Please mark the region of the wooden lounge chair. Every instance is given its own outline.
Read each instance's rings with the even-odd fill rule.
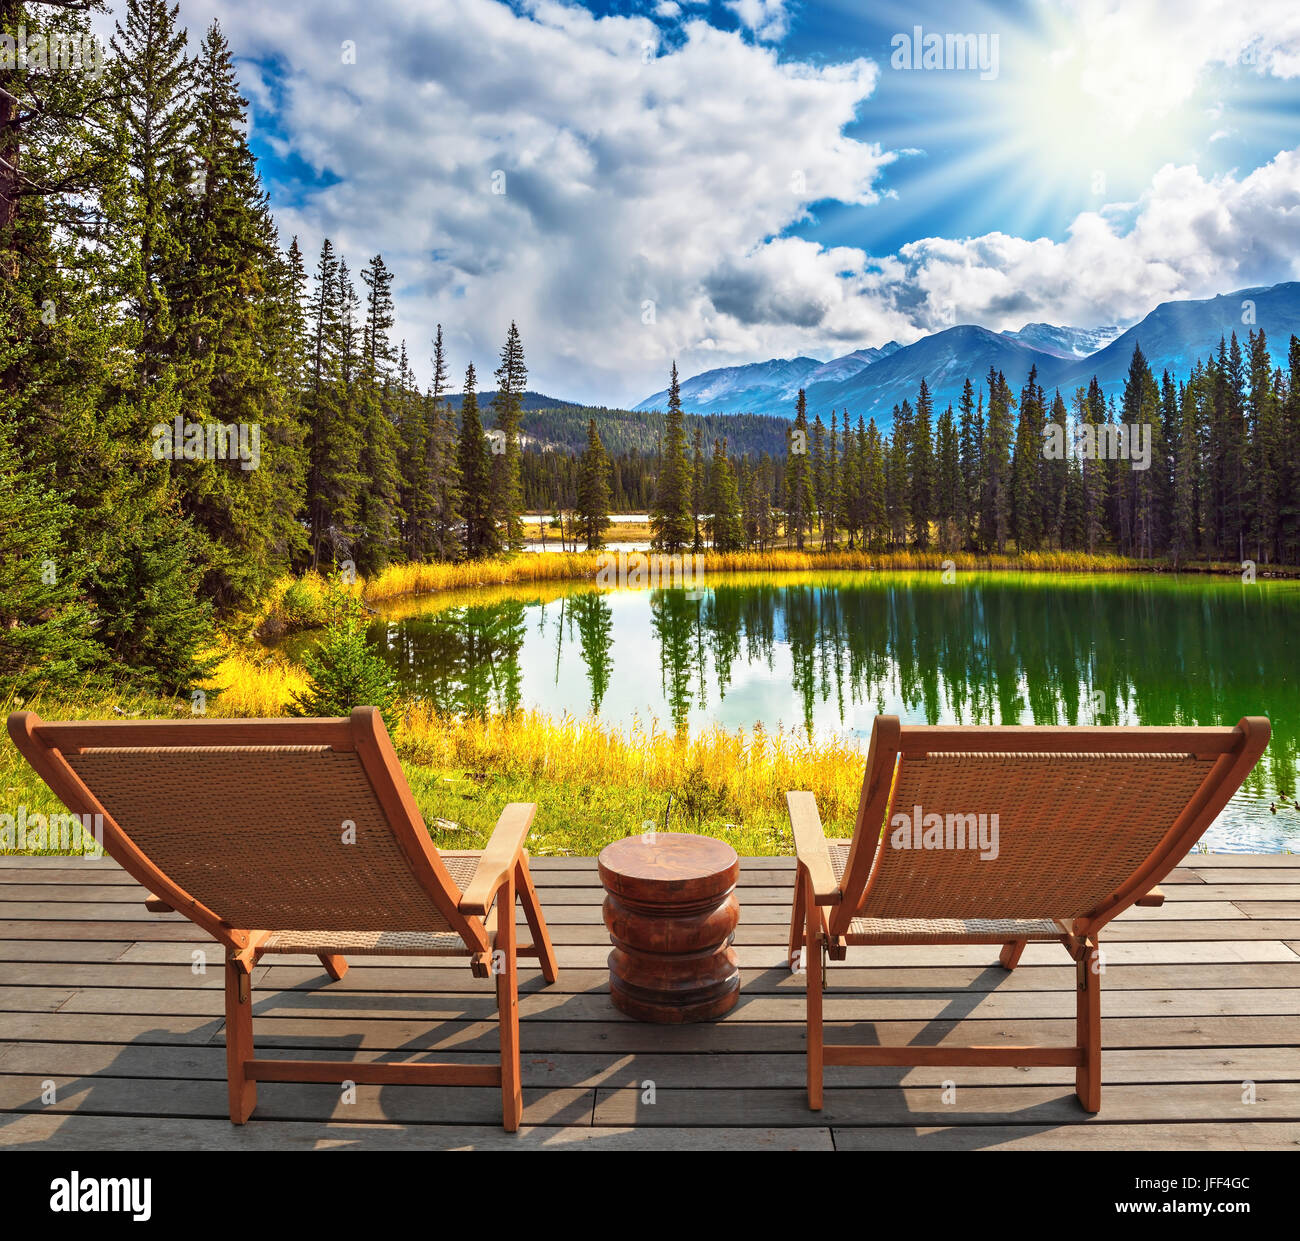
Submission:
[[[823,1065],[1074,1066],[1077,1096],[1087,1112],[1099,1111],[1101,1082],[1100,931],[1132,904],[1160,904],[1158,884],[1182,859],[1234,794],[1267,745],[1270,727],[1265,717],[1244,717],[1234,728],[978,727],[901,726],[896,716],[881,716],[874,722],[853,840],[826,840],[812,793],[791,791],[787,797],[798,860],[789,949],[804,962],[807,982],[807,1092],[811,1109],[823,1106]],[[1000,964],[1010,971],[1030,941],[1059,941],[1076,961],[1076,1043],[1072,1046],[855,1046],[824,1043],[823,1013],[825,959],[844,960],[848,945],[1001,944]],[[970,821],[948,816],[998,815],[997,850],[959,847]],[[938,819],[942,815],[942,844],[930,848],[910,830],[917,818],[934,843]]]
[[[517,1131],[522,1117],[516,957],[536,956],[548,984],[556,980],[556,960],[529,872],[525,841],[536,807],[522,802],[506,806],[485,851],[442,853],[434,849],[378,712],[362,706],[347,719],[46,722],[27,710],[8,716],[9,733],[29,763],[74,814],[103,814],[104,849],[150,893],[149,908],[181,911],[225,948],[226,1047],[231,1121],[242,1125],[254,1111],[258,1081],[500,1085],[505,1130]],[[495,976],[500,1032],[500,1065],[259,1059],[254,1056],[250,973],[261,957],[272,954],[315,954],[335,981],[343,977],[349,955],[465,956],[475,977]],[[521,902],[533,942],[516,943],[515,898]]]

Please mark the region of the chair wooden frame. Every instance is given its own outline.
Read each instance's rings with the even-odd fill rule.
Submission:
[[[557,981],[556,958],[529,869],[525,842],[537,807],[517,802],[506,806],[464,892],[460,891],[433,845],[377,710],[362,706],[340,719],[45,722],[28,710],[9,715],[8,732],[23,756],[72,813],[102,815],[104,849],[148,892],[146,906],[156,912],[179,910],[225,949],[225,1016],[230,1119],[244,1124],[256,1106],[258,1081],[500,1086],[505,1130],[517,1131],[523,1113],[518,1012],[518,957],[536,957],[547,984]],[[500,1035],[500,1065],[411,1062],[375,1062],[260,1059],[254,1053],[251,975],[277,928],[235,927],[193,897],[142,851],[69,764],[67,755],[105,747],[292,746],[321,746],[356,754],[411,872],[463,944],[475,977],[495,976]],[[317,954],[332,981],[342,978],[348,967],[344,955],[325,949]],[[517,943],[514,910],[518,899],[533,939]]]
[[[1113,919],[1132,905],[1160,905],[1164,896],[1157,885],[1178,865],[1238,789],[1269,743],[1270,725],[1265,717],[1243,717],[1235,727],[1140,727],[902,726],[894,716],[879,716],[873,727],[854,833],[842,875],[837,880],[813,794],[802,791],[786,794],[798,860],[790,934],[791,964],[802,958],[807,981],[807,1092],[810,1109],[822,1109],[825,1065],[1075,1067],[1077,1096],[1086,1112],[1100,1110],[1101,1078],[1100,931]],[[890,804],[898,759],[936,754],[1184,754],[1213,762],[1208,773],[1149,856],[1110,897],[1068,925],[1058,920],[1059,938],[1076,963],[1076,1040],[1072,1046],[863,1046],[825,1043],[823,1016],[826,960],[844,960],[848,946],[882,941],[852,934],[853,919],[870,915],[868,885]],[[1015,968],[1028,941],[1016,938],[1003,944],[998,961],[1007,970]],[[890,938],[890,943],[987,943],[987,939],[956,935],[923,939]]]

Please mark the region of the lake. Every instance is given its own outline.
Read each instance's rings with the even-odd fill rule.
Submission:
[[[384,608],[371,628],[405,691],[430,698],[442,711],[484,713],[523,707],[582,716],[592,712],[612,725],[657,721],[662,728],[721,726],[791,731],[801,737],[868,737],[875,714],[891,713],[910,723],[1234,724],[1242,714],[1268,714],[1274,731],[1266,757],[1205,839],[1214,850],[1276,851],[1300,846],[1300,811],[1294,807],[1300,751],[1300,583],[1159,575],[1062,575],[962,572],[949,584],[937,573],[879,573],[730,576],[696,591],[677,589],[601,591],[588,584],[496,589],[402,601]]]

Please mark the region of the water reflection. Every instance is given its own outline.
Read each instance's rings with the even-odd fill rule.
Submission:
[[[448,607],[431,600],[375,622],[374,636],[386,644],[403,687],[450,712],[483,714],[526,706],[581,715],[592,712],[617,725],[652,716],[680,728],[704,725],[786,727],[806,736],[868,732],[874,715],[888,710],[913,723],[1233,723],[1243,714],[1269,714],[1274,727],[1269,753],[1251,783],[1258,810],[1296,792],[1299,587],[1293,583],[1122,577],[1052,578],[1030,575],[970,574],[950,586],[931,573],[738,578],[695,592],[676,589],[604,593],[588,588],[496,592]],[[1300,814],[1288,803],[1280,809],[1297,822],[1276,818],[1277,832],[1300,826]]]

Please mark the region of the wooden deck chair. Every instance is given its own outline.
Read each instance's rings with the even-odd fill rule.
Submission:
[[[524,845],[536,807],[522,802],[506,806],[485,851],[441,853],[433,846],[378,712],[365,706],[342,719],[46,722],[27,710],[8,716],[9,733],[29,763],[74,814],[102,814],[104,850],[149,891],[151,910],[178,910],[217,940],[225,951],[226,1046],[231,1121],[242,1125],[254,1111],[258,1081],[500,1085],[505,1130],[517,1131],[522,1114],[516,958],[537,957],[547,983],[556,981],[556,959],[531,879]],[[254,1054],[250,972],[268,954],[315,954],[335,981],[345,974],[348,955],[465,956],[475,977],[495,976],[500,1035],[500,1065],[258,1059]],[[521,901],[533,942],[516,943],[515,899]]]
[[[826,840],[812,793],[790,792],[787,798],[798,858],[790,942],[807,978],[807,1092],[811,1109],[823,1106],[823,1065],[1074,1066],[1077,1096],[1087,1112],[1099,1111],[1101,1082],[1100,931],[1133,904],[1160,904],[1158,884],[1185,856],[1240,786],[1268,743],[1270,725],[1264,717],[1245,717],[1234,727],[902,727],[895,716],[879,716],[873,727],[853,839]],[[1000,964],[1012,970],[1029,941],[1062,942],[1076,963],[1076,1040],[1074,1046],[855,1046],[824,1043],[823,1004],[826,959],[843,960],[850,945],[1001,944]],[[981,814],[990,830],[997,815],[996,848],[968,847]]]

